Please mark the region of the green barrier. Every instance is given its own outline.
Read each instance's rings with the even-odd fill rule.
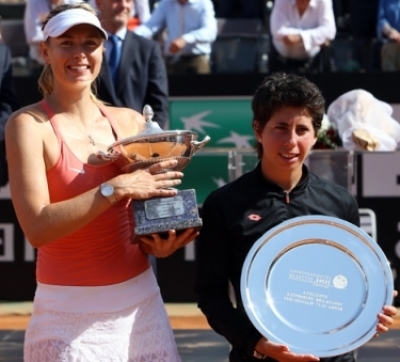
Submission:
[[[174,130],[189,130],[198,133],[200,142],[206,135],[210,136],[211,140],[206,147],[250,148],[254,142],[254,137],[251,125],[252,121],[251,107],[249,98],[231,98],[217,99],[213,98],[207,99],[202,98],[196,99],[191,98],[189,99],[174,99],[169,102],[170,112],[170,124],[169,129]]]
[[[201,205],[210,192],[225,184],[229,181],[228,166],[228,151],[234,149],[250,149],[255,141],[251,124],[252,117],[250,97],[214,98],[203,98],[171,99],[169,104],[170,114],[170,130],[189,130],[197,133],[199,142],[203,140],[206,135],[210,136],[211,140],[204,148],[204,152],[200,151],[195,154],[190,163],[183,171],[185,175],[182,183],[179,188],[184,189],[195,188],[198,204]],[[218,148],[219,152],[212,152],[213,148]]]
[[[217,154],[207,153],[201,154],[199,151],[192,159],[189,165],[183,170],[184,176],[182,183],[179,187],[179,189],[195,189],[196,193],[197,203],[201,206],[210,192],[225,184],[229,181],[228,168],[228,153],[224,154]]]

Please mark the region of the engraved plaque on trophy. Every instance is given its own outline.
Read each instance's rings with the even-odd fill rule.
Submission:
[[[148,166],[161,161],[173,159],[179,161],[175,167],[161,170],[160,173],[172,170],[180,171],[188,165],[193,155],[211,140],[207,135],[202,142],[197,141],[197,133],[187,130],[163,131],[158,124],[152,120],[154,114],[150,105],[145,105],[143,113],[146,120],[145,129],[137,135],[114,143],[107,149],[108,153],[98,152],[97,156],[107,160],[112,160],[125,174]],[[200,228],[203,224],[199,216],[195,190],[178,190],[178,195],[171,197],[159,197],[146,200],[133,200],[133,205],[136,235],[146,235],[154,233],[163,233],[171,229],[180,230],[191,228]]]
[[[393,278],[390,266],[383,252],[376,242],[363,230],[348,222],[333,217],[321,216],[302,216],[283,222],[267,232],[254,243],[247,256],[243,266],[241,278],[241,293],[244,307],[249,318],[262,335],[271,341],[287,345],[295,353],[310,353],[320,357],[331,357],[354,350],[374,336],[377,324],[377,314],[381,312],[383,306],[392,304],[393,297]]]

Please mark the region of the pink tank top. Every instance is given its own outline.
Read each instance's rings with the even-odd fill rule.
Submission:
[[[137,244],[130,244],[133,228],[133,219],[132,210],[128,202],[120,201],[88,224],[79,230],[39,248],[38,251],[36,271],[37,280],[42,283],[48,284],[82,286],[96,286],[120,283],[140,274],[149,267],[149,262]],[[81,162],[66,144],[57,126],[57,117],[50,108],[47,102],[43,99],[40,103],[46,112],[60,144],[60,156],[56,164],[47,173],[50,201],[54,203],[69,199],[96,187],[120,173],[119,169],[111,162],[101,165],[93,165]],[[115,133],[116,131],[112,119],[100,103],[99,108],[105,117],[107,117]]]

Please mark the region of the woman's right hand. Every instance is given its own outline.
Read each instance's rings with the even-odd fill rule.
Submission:
[[[270,341],[265,338],[261,338],[258,342],[255,347],[256,351],[262,354],[272,358],[280,362],[310,362],[319,361],[319,358],[311,354],[298,354],[290,351],[288,347],[284,345],[275,343]]]
[[[115,196],[117,200],[128,198],[139,200],[148,199],[154,197],[166,197],[176,195],[177,190],[170,188],[180,184],[183,173],[176,171],[170,171],[159,173],[162,169],[173,169],[177,164],[177,160],[168,160],[153,164],[146,168],[135,171],[131,173],[122,174],[113,179],[111,183],[114,187]]]

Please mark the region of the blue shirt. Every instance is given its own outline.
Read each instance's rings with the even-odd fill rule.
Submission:
[[[176,0],[161,0],[159,4],[152,14],[150,19],[144,24],[136,28],[134,32],[145,37],[150,38],[161,31],[167,29],[167,38],[164,45],[164,55],[172,55],[168,50],[172,41],[181,37],[184,39],[187,44],[178,55],[207,55],[211,53],[211,44],[215,39],[217,35],[217,24],[213,4],[211,0],[190,0],[185,4],[181,4]]]
[[[384,39],[383,29],[388,25],[392,28],[397,29],[395,30],[400,31],[400,0],[380,0],[378,9],[377,30],[377,35],[379,39]]]

